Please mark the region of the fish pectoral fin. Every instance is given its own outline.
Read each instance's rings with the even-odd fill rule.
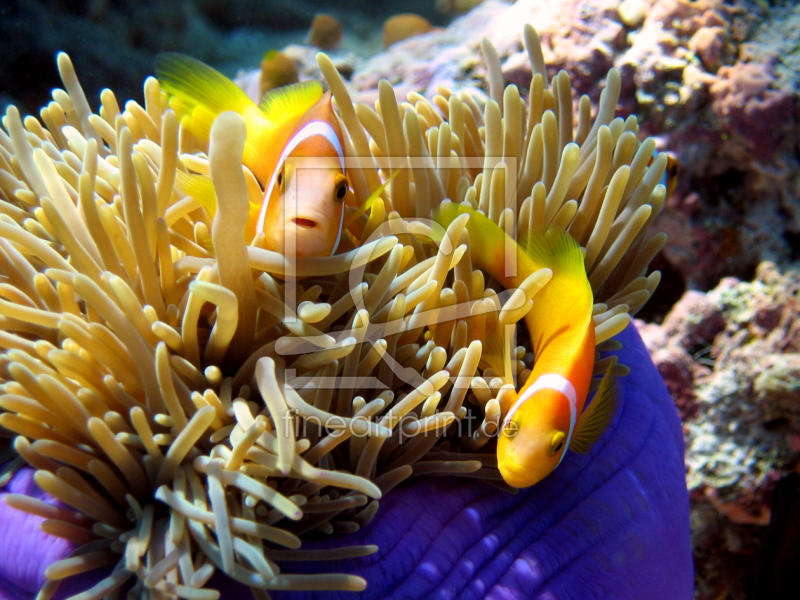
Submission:
[[[484,350],[480,360],[487,365],[494,371],[496,376],[503,379],[504,384],[513,383],[513,379],[511,371],[511,339],[514,325],[506,325],[498,324],[498,327],[486,328],[484,335],[483,346]]]
[[[268,121],[275,125],[279,125],[284,122],[295,121],[303,115],[323,96],[322,85],[316,81],[306,81],[273,89],[266,92],[262,98],[259,107]]]
[[[377,199],[381,196],[388,185],[401,171],[398,169],[388,177],[386,181],[375,190],[363,204],[346,218],[343,225],[346,227],[352,223],[368,211]]]
[[[216,212],[217,200],[215,190],[211,178],[205,175],[196,175],[177,170],[176,173],[176,184],[177,188],[193,198],[205,208],[212,220]]]
[[[245,228],[245,240],[249,243],[257,236],[257,226],[261,211],[261,205],[249,202],[248,209],[248,219]]]
[[[258,218],[260,214],[261,210],[261,205],[249,201],[248,206],[248,221],[252,221],[255,222]]]
[[[570,445],[569,450],[581,454],[586,454],[611,424],[619,410],[621,406],[621,400],[619,388],[612,374],[613,365],[606,372],[592,401],[579,417],[575,429]]]

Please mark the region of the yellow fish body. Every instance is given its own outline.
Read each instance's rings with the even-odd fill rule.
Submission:
[[[181,54],[168,53],[157,56],[156,73],[163,90],[170,95],[170,105],[187,128],[200,139],[207,142],[212,124],[220,113],[233,110],[242,116],[248,129],[242,163],[250,169],[265,191],[262,201],[257,207],[252,205],[245,233],[247,243],[253,242],[260,233],[264,234],[263,246],[270,250],[302,256],[330,256],[336,251],[342,233],[345,199],[350,190],[345,168],[344,142],[338,120],[333,111],[330,93],[324,93],[319,82],[303,82],[268,91],[258,106],[228,78],[200,61]],[[179,184],[213,214],[217,205],[212,186],[196,177],[181,177]]]
[[[454,203],[443,203],[436,216],[436,221],[445,226],[460,214],[469,213],[468,231],[470,246],[482,250],[471,255],[474,264],[488,273],[507,289],[518,288],[527,277],[539,269],[552,269],[552,278],[535,297],[532,309],[524,317],[536,359],[531,375],[515,397],[501,406],[503,420],[497,446],[498,468],[507,484],[519,488],[537,484],[560,464],[568,449],[586,453],[611,422],[618,403],[617,390],[611,379],[609,369],[588,409],[584,410],[592,378],[595,356],[595,331],[592,317],[593,295],[586,273],[581,248],[567,232],[553,226],[533,232],[519,245],[513,243],[499,227],[480,213]],[[510,248],[517,252],[516,275],[505,276],[505,252]]]

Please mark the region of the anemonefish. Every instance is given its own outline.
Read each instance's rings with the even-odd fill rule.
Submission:
[[[584,410],[591,383],[595,359],[595,333],[592,315],[593,295],[587,278],[581,247],[565,230],[552,226],[532,232],[517,244],[510,241],[503,230],[483,215],[461,205],[445,201],[435,216],[436,221],[445,227],[461,214],[467,213],[471,216],[467,224],[470,247],[482,249],[471,254],[473,264],[488,273],[507,289],[518,288],[528,275],[542,268],[552,269],[552,278],[535,296],[533,306],[524,318],[528,329],[535,357],[534,367],[527,381],[515,396],[501,405],[502,423],[497,445],[498,468],[505,482],[519,489],[536,484],[553,471],[563,460],[567,450],[586,453],[609,425],[619,404],[617,388],[608,370],[588,408]],[[516,276],[505,275],[505,253],[509,247],[517,250]]]
[[[265,249],[302,256],[329,256],[335,252],[341,238],[344,216],[345,200],[350,190],[345,167],[344,143],[338,120],[332,108],[330,92],[324,93],[319,82],[302,82],[268,91],[258,106],[228,78],[201,62],[185,55],[166,53],[156,58],[156,74],[162,89],[170,95],[170,105],[181,120],[181,124],[203,141],[208,141],[211,127],[216,117],[224,111],[235,111],[244,118],[248,130],[242,163],[252,171],[264,190],[262,202],[258,205],[252,203],[245,233],[246,242],[251,243],[263,235]],[[195,198],[214,216],[216,199],[209,181],[202,176],[179,176],[178,185]]]
[[[668,151],[667,155],[668,161],[667,166],[659,183],[665,186],[666,190],[666,199],[669,199],[674,192],[677,186],[679,167],[678,161],[672,153]],[[649,167],[658,155],[660,153],[656,150],[648,164]]]

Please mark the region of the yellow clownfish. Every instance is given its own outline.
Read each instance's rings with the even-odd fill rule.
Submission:
[[[593,295],[585,270],[583,254],[579,245],[565,230],[552,226],[531,232],[519,245],[510,242],[504,231],[483,215],[461,205],[444,202],[434,218],[445,227],[462,213],[471,214],[467,227],[470,247],[483,249],[471,255],[474,264],[491,275],[507,289],[518,288],[527,277],[539,269],[548,268],[552,270],[551,280],[536,294],[532,308],[524,317],[532,343],[535,361],[531,375],[517,394],[501,405],[502,423],[497,445],[498,468],[505,482],[519,489],[536,484],[553,471],[562,461],[568,449],[585,454],[611,423],[619,404],[618,390],[608,370],[588,408],[584,410],[591,383],[595,359],[595,330],[592,316]],[[505,276],[505,253],[507,248],[517,248],[517,276]]]
[[[156,58],[156,74],[162,89],[170,95],[170,105],[186,128],[200,139],[207,142],[212,124],[218,115],[226,111],[235,111],[244,118],[247,134],[242,163],[250,169],[265,191],[260,205],[251,203],[245,234],[246,243],[250,243],[263,231],[265,249],[284,253],[288,250],[298,256],[329,256],[335,252],[341,237],[346,196],[350,191],[345,166],[344,143],[338,120],[332,108],[330,92],[324,94],[320,82],[303,82],[268,91],[258,106],[228,78],[200,61],[181,54],[165,53]],[[179,172],[178,185],[202,204],[212,216],[216,210],[216,198],[210,180],[203,176],[191,176]]]

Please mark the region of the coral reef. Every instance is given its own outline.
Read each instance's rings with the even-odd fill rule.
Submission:
[[[752,283],[726,278],[710,293],[688,292],[669,314],[661,326],[640,324],[640,329],[654,360],[682,414],[687,443],[687,480],[692,500],[692,525],[699,598],[716,598],[725,589],[731,598],[743,598],[752,577],[770,516],[770,502],[776,481],[797,463],[800,441],[800,272],[796,268],[781,272],[773,263],[761,263]]]
[[[497,0],[488,0],[455,21],[444,31],[405,42],[357,67],[352,79],[355,96],[366,101],[374,100],[378,81],[383,77],[397,84],[399,92],[418,90],[430,98],[438,87],[483,88],[484,71],[475,40],[485,36],[497,47],[505,79],[526,88],[532,74],[515,24],[521,21],[535,22],[541,35],[544,56],[551,74],[562,68],[571,72],[577,92],[588,94],[595,108],[602,76],[612,65],[621,71],[624,91],[623,114],[645,114],[647,134],[660,136],[659,147],[671,149],[681,168],[678,191],[668,202],[659,222],[672,241],[664,253],[662,267],[675,271],[687,288],[709,289],[727,274],[749,279],[760,260],[786,262],[797,258],[797,240],[800,233],[796,147],[795,89],[798,70],[790,68],[797,59],[799,9],[741,0],[733,4],[717,0],[656,0],[520,1],[511,5]]]
[[[427,97],[433,96],[438,86],[463,89],[484,88],[486,72],[476,41],[486,37],[497,48],[505,80],[524,88],[529,86],[532,73],[518,26],[519,22],[533,22],[540,33],[545,61],[551,76],[562,68],[572,73],[573,83],[578,94],[589,93],[595,103],[599,97],[601,79],[613,64],[614,52],[624,44],[623,26],[617,22],[617,0],[593,0],[589,3],[573,0],[554,2],[521,1],[512,4],[498,0],[487,0],[465,15],[454,20],[447,29],[405,42],[373,58],[357,69],[352,82],[356,96],[365,100],[381,78],[400,84],[400,90],[409,87]],[[403,60],[410,54],[416,58],[412,61]],[[576,14],[581,26],[575,26]]]
[[[328,14],[321,13],[315,16],[308,34],[310,43],[315,46],[322,49],[327,50],[333,49],[340,44],[342,37],[342,25],[336,18]]]
[[[643,113],[642,133],[656,135],[659,149],[667,148],[677,156],[681,172],[677,192],[667,200],[654,226],[668,233],[670,242],[654,261],[669,283],[649,317],[662,317],[684,290],[717,289],[711,294],[690,290],[660,326],[640,324],[654,359],[684,420],[688,446],[699,598],[714,598],[724,589],[735,598],[743,598],[751,567],[762,543],[774,481],[790,467],[800,444],[797,403],[798,351],[793,332],[797,312],[791,291],[798,277],[784,267],[799,256],[800,224],[796,104],[800,9],[790,3],[710,0],[576,0],[507,2],[487,0],[444,29],[401,42],[364,63],[380,46],[380,25],[346,24],[347,32],[331,60],[343,75],[350,95],[372,107],[380,97],[379,82],[384,77],[392,83],[403,115],[408,92],[420,93],[409,104],[442,108],[440,88],[468,91],[480,105],[492,95],[478,40],[485,36],[494,43],[503,77],[527,90],[534,74],[518,24],[524,21],[536,23],[549,76],[564,68],[572,75],[574,109],[597,112],[605,72],[615,65],[621,74],[621,114]],[[111,57],[96,58],[97,68],[78,62],[84,79],[122,90],[121,97],[135,97],[138,91],[119,85],[119,68],[105,68]],[[180,50],[183,31],[203,32],[223,3],[203,1],[201,9],[164,37]],[[315,48],[293,43],[283,51],[298,66],[300,79],[321,79]],[[384,152],[373,113],[358,107],[376,157]],[[134,78],[138,85],[147,67],[125,44],[117,57],[139,68]],[[258,71],[244,83],[253,99],[260,97]],[[224,16],[228,27],[244,21],[244,12]],[[468,2],[439,2],[451,15]],[[350,30],[375,37],[353,44]],[[52,71],[49,58],[38,56],[42,74]],[[308,27],[313,11],[292,22]],[[226,61],[228,55],[199,55],[211,61]],[[89,36],[96,47],[106,47],[106,38]],[[761,266],[752,282],[757,265],[767,258],[779,267]],[[101,19],[117,23],[112,6]],[[424,12],[412,2],[402,9]],[[129,32],[130,24],[122,23],[119,32]],[[17,64],[13,53],[6,64]]]
[[[422,16],[412,13],[401,14],[395,15],[386,20],[383,26],[383,37],[384,49],[399,42],[415,36],[429,32],[431,28],[430,22]]]
[[[526,88],[531,76],[517,24],[534,21],[541,32],[545,58],[552,73],[561,68],[571,71],[577,92],[588,94],[595,108],[603,75],[613,64],[622,72],[624,92],[623,114],[643,114],[647,123],[646,133],[662,135],[661,144],[677,155],[682,174],[677,193],[668,201],[659,223],[673,241],[660,259],[662,268],[673,271],[687,288],[710,289],[726,274],[750,279],[759,260],[785,261],[795,259],[800,226],[798,220],[795,98],[800,10],[793,4],[713,0],[624,0],[559,1],[521,0],[513,4],[492,0],[477,6],[442,32],[405,42],[364,64],[364,60],[380,49],[380,24],[387,15],[365,2],[348,5],[348,11],[330,10],[354,35],[345,35],[339,52],[332,58],[345,76],[354,75],[351,92],[356,99],[374,102],[381,77],[396,84],[400,99],[413,90],[431,98],[440,84],[451,89],[482,88],[485,72],[476,41],[485,35],[497,46],[505,78]],[[179,4],[148,5],[135,15],[131,4],[122,9],[102,2],[85,14],[66,13],[63,18],[33,2],[21,4],[3,19],[1,42],[8,45],[0,72],[4,81],[16,81],[29,72],[54,74],[50,57],[55,50],[79,45],[72,57],[87,75],[85,85],[96,93],[106,84],[133,98],[150,65],[148,54],[157,50],[184,50],[233,73],[232,60],[238,56],[238,66],[255,65],[266,50],[299,41],[317,9],[288,1],[273,10],[247,12],[250,2],[225,11],[221,2],[199,1]],[[290,44],[284,51],[299,66],[301,80],[320,76],[311,47]],[[275,25],[283,18],[299,29],[287,37],[269,31],[268,37],[240,26]],[[437,24],[433,3],[412,2],[403,6]],[[30,108],[41,103],[48,90],[39,88],[15,96]],[[111,44],[116,53],[99,52]],[[462,3],[443,3],[449,10]]]
[[[526,103],[516,86],[504,86],[495,48],[484,42],[491,97],[481,108],[472,96],[443,89],[431,102],[416,94],[400,105],[390,84],[381,83],[379,110],[352,104],[341,75],[324,54],[317,60],[336,100],[347,135],[352,204],[337,256],[294,260],[263,248],[263,233],[248,248],[242,237],[248,202],[259,203],[264,192],[250,169],[240,163],[247,132],[240,116],[225,112],[214,121],[207,144],[180,125],[156,79],[146,80],[144,106],[129,100],[122,111],[114,93],[103,92],[99,114],[92,113],[69,57],[59,54],[58,65],[65,87],[41,113],[42,122],[9,108],[0,140],[2,205],[0,261],[3,271],[0,425],[15,434],[12,470],[22,461],[36,469],[35,482],[77,512],[57,511],[21,493],[4,497],[15,508],[47,518],[46,531],[81,544],[70,557],[49,566],[44,591],[50,594],[64,577],[111,564],[114,570],[97,585],[103,596],[131,580],[130,596],[195,593],[217,569],[255,590],[363,590],[366,581],[346,574],[294,575],[278,571],[281,560],[359,557],[376,551],[371,545],[298,552],[301,534],[355,533],[375,518],[381,496],[412,475],[469,474],[504,488],[491,453],[479,453],[499,424],[498,395],[514,393],[514,372],[522,383],[529,374],[525,346],[516,346],[516,322],[525,315],[498,284],[473,267],[465,218],[459,217],[438,233],[428,220],[446,197],[483,211],[495,224],[519,235],[550,223],[566,228],[585,249],[586,271],[595,295],[593,317],[598,353],[619,347],[613,339],[658,286],[659,274],[646,269],[666,239],[648,232],[664,201],[665,154],[653,159],[654,140],[638,141],[638,121],[614,117],[622,81],[612,69],[594,120],[583,97],[575,131],[571,81],[566,71],[549,78],[535,30],[525,27],[525,42],[534,73]],[[210,175],[219,202],[214,219],[175,183],[177,169]],[[486,332],[496,331],[516,359],[502,376],[480,360]],[[664,540],[686,571],[684,540],[648,523],[642,533]],[[680,465],[679,444],[665,429],[656,446],[671,449],[673,471]],[[613,358],[597,356],[596,373],[629,371]],[[683,486],[669,471],[661,483],[681,495]],[[655,575],[647,569],[630,584],[641,587]],[[471,418],[479,425],[475,432],[455,426]],[[595,486],[614,473],[593,471]],[[384,196],[371,196],[385,181]],[[681,520],[680,505],[668,518]]]
[[[274,50],[267,53],[261,61],[259,95],[259,99],[263,96],[265,92],[278,87],[298,82],[298,73],[296,65],[290,58],[283,53]]]
[[[781,7],[769,8],[756,2],[740,2],[733,5],[714,1],[695,2],[673,1],[654,3],[641,28],[629,34],[631,46],[615,63],[636,87],[637,112],[647,115],[649,132],[662,131],[665,146],[676,154],[682,173],[678,191],[668,203],[660,222],[673,241],[664,254],[690,287],[710,288],[725,274],[749,278],[760,260],[786,262],[796,258],[796,238],[800,225],[794,216],[798,210],[796,197],[798,164],[795,155],[795,82],[775,73],[777,45],[761,33],[797,19]]]

